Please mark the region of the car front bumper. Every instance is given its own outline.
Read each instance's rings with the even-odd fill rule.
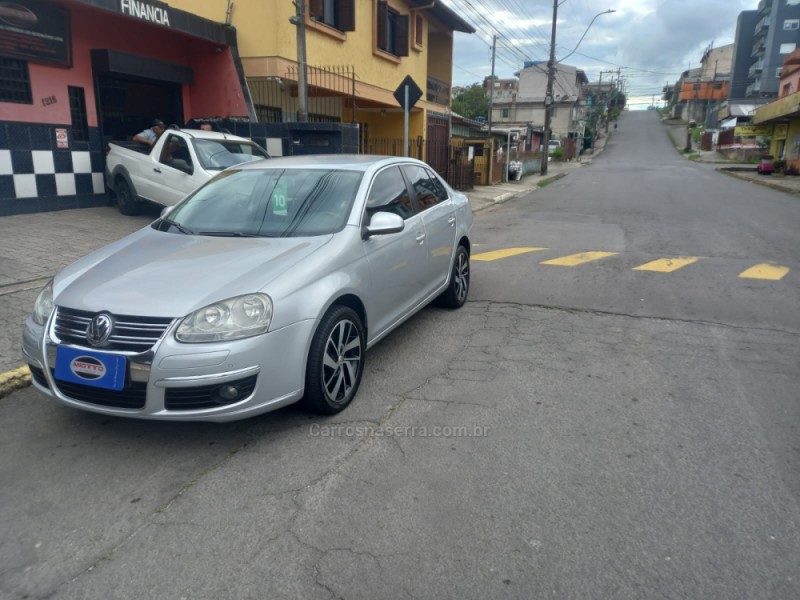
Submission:
[[[316,322],[308,319],[256,337],[226,342],[191,344],[179,343],[174,337],[175,322],[148,352],[136,353],[110,351],[109,355],[124,356],[126,367],[124,388],[114,391],[56,378],[56,363],[59,346],[97,352],[97,348],[61,344],[52,336],[49,326],[40,326],[28,316],[23,329],[22,350],[24,358],[31,368],[33,385],[43,394],[67,406],[104,414],[145,419],[189,421],[230,421],[250,417],[296,402],[303,394],[308,347]],[[232,400],[222,399],[220,389],[230,385],[239,391],[239,396]]]

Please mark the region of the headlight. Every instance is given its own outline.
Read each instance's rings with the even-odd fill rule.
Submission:
[[[53,282],[51,279],[40,292],[35,302],[32,317],[34,322],[40,325],[45,325],[47,322],[54,309],[53,298]]]
[[[222,341],[240,339],[265,333],[268,329],[272,315],[272,301],[268,295],[257,293],[231,298],[203,307],[184,318],[175,333],[177,341],[189,343]]]

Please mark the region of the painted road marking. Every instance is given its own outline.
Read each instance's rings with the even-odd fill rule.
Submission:
[[[588,262],[597,260],[618,254],[615,252],[584,252],[540,262],[540,264],[564,266],[576,266]]]
[[[677,257],[673,258],[666,258],[658,259],[636,267],[632,270],[650,271],[667,273],[672,272],[683,267],[694,263],[698,261],[700,257]]]
[[[478,261],[492,261],[522,254],[545,250],[548,248],[534,247],[522,247],[520,248],[511,248],[492,251],[476,254],[471,257],[471,260]]]
[[[762,264],[758,264],[746,270],[738,275],[739,278],[743,278],[769,280],[781,280],[790,270],[788,267],[763,263]]]

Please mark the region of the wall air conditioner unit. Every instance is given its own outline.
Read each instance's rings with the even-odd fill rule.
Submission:
[[[783,67],[778,67],[776,70],[776,77],[779,78],[781,77],[783,69]]]

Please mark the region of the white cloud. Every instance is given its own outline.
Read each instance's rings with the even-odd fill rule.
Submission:
[[[560,58],[571,53],[585,31],[586,35],[575,53],[568,57],[565,62],[583,69],[591,81],[596,81],[601,71],[619,69],[631,94],[651,101],[653,93],[659,99],[664,83],[674,82],[685,69],[698,66],[704,49],[712,43],[716,47],[733,42],[739,11],[757,9],[758,0],[565,0],[558,9],[556,57]],[[450,7],[477,28],[478,35],[455,34],[453,85],[466,85],[480,81],[491,73],[491,36],[500,33],[495,73],[500,77],[512,77],[526,58],[546,61],[548,57],[553,2],[545,0],[483,0],[479,18],[474,0],[448,0]],[[587,33],[586,29],[594,16],[607,9],[615,9],[615,13],[598,16]],[[517,14],[508,11],[509,6],[525,12]]]

